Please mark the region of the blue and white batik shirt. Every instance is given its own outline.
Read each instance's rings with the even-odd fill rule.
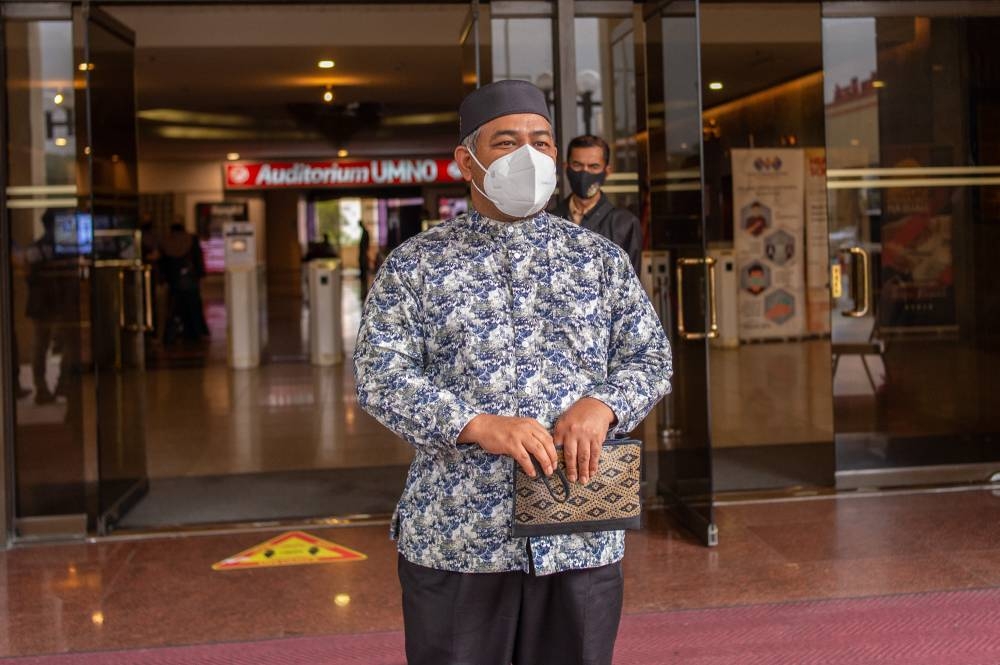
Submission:
[[[531,543],[510,537],[515,461],[455,441],[470,420],[480,413],[535,418],[547,429],[577,400],[588,395],[607,404],[616,414],[615,434],[632,431],[670,387],[671,367],[670,343],[624,252],[605,238],[545,212],[523,221],[505,224],[472,212],[445,222],[395,248],[378,273],[365,305],[354,358],[359,402],[364,409],[415,447],[415,457],[393,520],[392,534],[404,559],[434,569],[464,572],[529,571],[529,555],[537,575],[600,566],[620,560],[624,551],[624,532],[614,531],[531,538]]]

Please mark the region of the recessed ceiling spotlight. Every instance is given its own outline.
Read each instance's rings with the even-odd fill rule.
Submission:
[[[709,85],[709,89],[713,90],[714,91],[722,90],[724,86],[722,82],[710,82]]]
[[[64,101],[64,97],[62,93],[61,92],[57,92],[53,98],[53,102],[57,105],[61,105]]]
[[[235,161],[240,159],[240,154],[237,152],[229,152],[226,157],[228,161]]]
[[[93,71],[95,67],[94,63],[85,62],[81,62],[78,66],[78,71]]]
[[[340,158],[344,158],[349,156],[349,151],[346,149],[342,149],[338,150],[337,155]]]
[[[874,80],[872,83],[872,87],[878,89],[884,88],[887,86],[886,85],[885,81],[879,80]]]
[[[335,67],[335,62],[332,60],[321,60],[317,63],[319,68],[324,69],[331,69]]]
[[[333,93],[332,89],[328,86],[326,90],[323,94],[323,102],[330,103],[334,101],[335,97],[334,93]]]
[[[59,147],[64,147],[68,144],[68,140],[64,137],[59,137],[54,140],[55,145]]]

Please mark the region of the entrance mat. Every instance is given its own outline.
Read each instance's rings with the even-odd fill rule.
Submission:
[[[214,523],[299,519],[336,516],[392,514],[404,486],[408,466],[393,466],[329,469],[152,479],[148,493],[129,511],[116,526],[122,529],[138,529]]]
[[[1000,663],[1000,589],[854,599],[801,602],[714,609],[628,615],[623,618],[614,661],[615,665],[993,665]],[[257,642],[14,658],[3,662],[13,665],[153,665],[228,664],[313,665],[317,663],[381,665],[405,665],[402,632],[390,632],[282,639]]]

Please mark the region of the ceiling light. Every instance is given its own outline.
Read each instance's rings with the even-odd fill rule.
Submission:
[[[254,125],[254,119],[249,116],[231,114],[196,112],[179,109],[160,108],[158,109],[149,109],[138,111],[136,115],[143,120],[158,122],[179,123],[187,123],[212,126],[244,126],[249,127]]]
[[[93,63],[81,62],[78,66],[78,71],[93,71],[95,67]]]
[[[338,150],[337,155],[340,158],[345,158],[349,156],[349,151],[346,149],[342,149]]]
[[[709,85],[709,89],[716,91],[721,90],[722,90],[724,86],[722,82],[710,82]]]
[[[323,101],[327,103],[331,103],[335,98],[333,91],[328,87],[326,91],[324,92],[323,97]]]
[[[65,147],[68,143],[67,139],[64,137],[59,137],[54,140],[55,145],[61,147]]]
[[[237,152],[229,152],[226,157],[228,161],[235,161],[240,159],[240,154]]]
[[[61,92],[57,92],[53,99],[53,100],[56,105],[60,105],[64,102],[64,97],[62,93]]]
[[[319,68],[324,69],[331,69],[335,67],[335,62],[332,60],[321,60],[317,63]]]
[[[880,80],[874,80],[872,83],[872,87],[875,88],[884,88],[886,87],[886,83],[884,81]]]

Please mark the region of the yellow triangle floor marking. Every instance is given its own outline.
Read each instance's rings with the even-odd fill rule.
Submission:
[[[361,553],[300,531],[290,531],[214,564],[212,570],[226,570],[250,568],[344,562],[366,560],[367,556]]]

